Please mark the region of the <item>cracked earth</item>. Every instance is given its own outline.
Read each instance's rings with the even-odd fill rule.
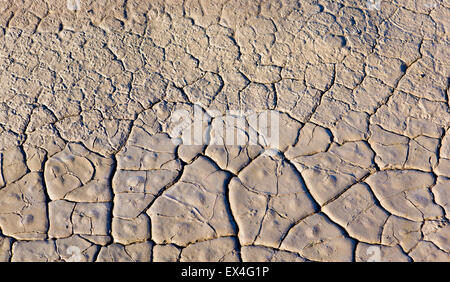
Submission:
[[[69,9],[65,0],[0,0],[0,261],[406,261],[450,261],[450,193],[449,34],[450,2],[446,0],[404,0],[382,1],[378,9],[361,0],[233,0],[137,1],[81,0],[78,9]],[[201,129],[221,121],[232,111],[260,113],[269,110],[279,114],[279,141],[275,149],[263,141],[253,144],[187,144],[174,141],[174,114],[184,110]],[[198,107],[207,119],[195,120],[194,107]],[[205,131],[210,138],[225,138],[214,131]],[[252,128],[250,120],[235,115],[236,119]],[[250,134],[236,128],[247,142]]]

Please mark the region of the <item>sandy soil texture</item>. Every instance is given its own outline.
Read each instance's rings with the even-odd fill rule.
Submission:
[[[0,261],[450,261],[450,103],[449,99],[450,63],[449,33],[450,0],[169,0],[0,0]]]

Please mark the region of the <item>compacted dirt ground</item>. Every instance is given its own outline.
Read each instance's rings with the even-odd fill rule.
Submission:
[[[119,0],[0,0],[0,261],[450,261],[450,195],[449,32],[450,2],[446,0],[262,0],[187,0],[183,1]]]

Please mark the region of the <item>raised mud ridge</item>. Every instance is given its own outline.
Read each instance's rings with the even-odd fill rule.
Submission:
[[[450,2],[446,0],[395,0],[391,1],[341,0],[226,0],[151,1],[147,0],[0,0],[0,261],[430,261],[450,261],[450,134],[449,91],[450,63],[449,32]],[[255,119],[241,114],[253,114],[259,119],[266,110],[277,116],[277,128],[280,137],[273,144],[259,134]],[[243,141],[233,143],[215,129],[232,120],[234,136]],[[204,130],[199,142],[188,142],[196,127]],[[180,112],[187,122],[180,127]]]

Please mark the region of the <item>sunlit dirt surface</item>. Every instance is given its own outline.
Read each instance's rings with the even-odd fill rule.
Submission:
[[[242,0],[130,1],[82,0],[0,0],[0,261],[450,261],[450,236],[449,211],[450,191],[449,36],[450,2],[446,0],[347,1],[337,0]]]

